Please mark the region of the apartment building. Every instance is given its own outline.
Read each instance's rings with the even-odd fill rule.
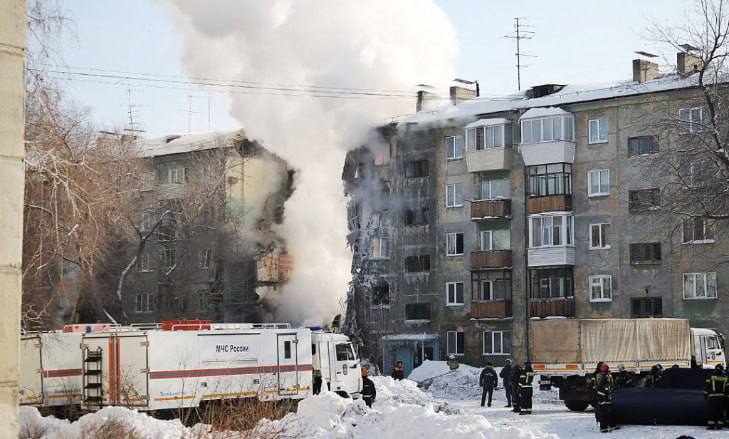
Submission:
[[[729,249],[720,223],[668,212],[660,195],[677,177],[663,172],[671,152],[692,144],[690,136],[706,116],[694,69],[698,60],[682,52],[675,73],[659,75],[657,65],[645,60],[633,61],[633,79],[600,86],[545,84],[503,99],[480,98],[464,90],[450,91],[462,100],[443,108],[425,109],[378,130],[381,138],[348,154],[343,177],[350,200],[350,242],[354,248],[353,293],[349,303],[368,356],[389,371],[394,360],[403,360],[407,370],[427,358],[441,359],[450,354],[476,366],[491,360],[500,365],[506,357],[527,358],[529,320],[544,318],[619,318],[684,317],[697,327],[710,327],[728,333],[729,325],[722,317],[729,309],[729,275],[716,264]]]
[[[291,265],[284,242],[271,227],[283,220],[283,204],[291,192],[292,174],[283,160],[246,137],[242,130],[230,133],[207,133],[167,136],[139,141],[138,146],[146,170],[145,185],[137,197],[136,224],[137,236],[120,238],[120,244],[112,260],[99,275],[99,285],[113,291],[119,284],[120,274],[134,258],[123,282],[123,312],[129,321],[138,323],[183,318],[211,319],[217,321],[260,321],[265,311],[257,293],[259,287],[275,288],[287,280]]]

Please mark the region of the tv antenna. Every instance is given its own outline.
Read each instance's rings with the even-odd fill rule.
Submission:
[[[525,19],[524,18],[514,17],[514,32],[503,37],[515,40],[516,44],[516,50],[515,54],[517,62],[516,61],[517,77],[517,84],[518,90],[521,90],[521,68],[528,66],[521,63],[521,57],[535,57],[535,55],[527,54],[521,52],[521,40],[529,40],[533,38],[535,34],[535,32],[531,30],[532,26],[524,23]]]
[[[148,105],[141,105],[133,103],[133,92],[137,92],[141,90],[133,90],[128,87],[127,92],[128,102],[126,106],[127,107],[128,127],[124,131],[133,132],[144,132],[144,130],[138,128],[139,122],[135,119],[138,113],[137,108],[148,107]]]

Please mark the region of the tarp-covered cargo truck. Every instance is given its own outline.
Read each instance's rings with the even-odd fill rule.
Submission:
[[[614,371],[619,364],[624,365],[627,371],[637,374],[645,374],[655,365],[659,364],[665,368],[677,365],[682,368],[691,367],[691,359],[694,355],[699,366],[713,367],[717,364],[725,364],[723,341],[718,333],[709,329],[691,329],[687,320],[681,319],[548,319],[530,321],[530,343],[529,358],[535,371],[540,377],[540,388],[548,389],[553,385],[559,388],[560,398],[570,410],[584,410],[594,399],[586,375],[592,374],[600,361],[606,362]]]

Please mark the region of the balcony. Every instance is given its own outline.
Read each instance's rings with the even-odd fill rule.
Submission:
[[[571,298],[530,298],[529,309],[529,317],[540,317],[542,318],[550,316],[575,317],[575,301],[573,297]]]
[[[512,148],[498,147],[494,148],[486,148],[479,150],[473,150],[465,151],[465,157],[468,172],[494,171],[501,170],[511,170],[513,153]]]
[[[492,251],[485,251],[471,252],[470,257],[471,270],[498,269],[512,267],[512,250],[494,250]]]
[[[511,300],[496,300],[492,301],[474,301],[471,305],[471,318],[479,319],[484,318],[503,318],[512,317],[512,305]]]
[[[528,214],[536,214],[546,212],[572,211],[572,195],[568,194],[558,195],[535,197],[531,197],[528,199],[527,206]]]
[[[575,143],[570,141],[558,140],[549,142],[522,144],[519,147],[525,166],[530,166],[554,163],[574,163]]]
[[[511,200],[507,199],[502,199],[498,200],[493,200],[471,201],[471,216],[472,220],[476,220],[494,218],[511,218]]]
[[[548,247],[528,248],[528,266],[531,267],[554,266],[562,266],[566,265],[573,266],[575,265],[575,250],[574,246],[556,246],[552,247]]]

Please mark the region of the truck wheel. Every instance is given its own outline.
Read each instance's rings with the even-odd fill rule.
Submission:
[[[565,405],[569,410],[574,411],[583,411],[589,406],[589,402],[585,401],[567,400],[563,402],[565,403]]]

